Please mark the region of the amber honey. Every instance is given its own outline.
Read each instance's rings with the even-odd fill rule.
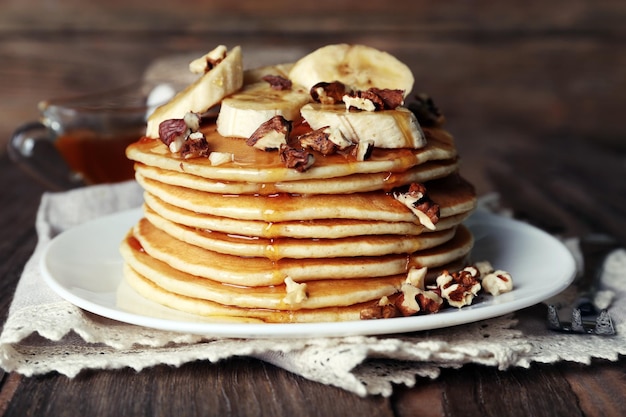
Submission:
[[[59,152],[72,170],[83,177],[86,184],[113,183],[128,180],[134,178],[133,162],[127,159],[125,155],[125,148],[139,138],[140,134],[123,134],[118,136],[106,137],[86,129],[82,129],[64,133],[57,138],[55,145]]]

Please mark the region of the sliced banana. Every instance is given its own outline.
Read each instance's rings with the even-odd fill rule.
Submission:
[[[252,84],[254,83],[261,82],[264,76],[269,75],[276,75],[281,76],[285,78],[289,78],[289,73],[294,64],[295,63],[284,63],[282,64],[270,65],[248,69],[244,71],[244,85]]]
[[[165,120],[182,118],[187,112],[203,113],[218,103],[226,96],[233,93],[241,88],[243,84],[243,69],[241,48],[237,46],[227,53],[224,59],[213,68],[179,93],[167,103],[157,108],[148,119],[146,133],[148,137],[159,138],[159,124]],[[223,48],[223,46],[218,46],[215,50]]]
[[[426,146],[426,138],[414,114],[406,108],[400,107],[393,110],[385,110],[373,112],[365,111],[347,111],[344,104],[330,105],[325,105],[317,103],[309,103],[302,107],[301,112],[302,116],[314,130],[327,126],[338,128],[343,136],[348,140],[354,143],[358,143],[362,141],[373,141],[374,146],[380,148],[420,148]]]
[[[357,90],[366,90],[372,87],[403,90],[405,98],[410,93],[414,82],[414,78],[410,69],[406,65],[390,54],[365,45],[335,44],[320,48],[297,61],[288,74],[293,83],[301,85],[308,90],[317,83],[339,81]]]
[[[312,99],[308,91],[300,87],[294,87],[288,90],[273,90],[268,83],[263,81],[245,87],[239,92],[223,99],[217,121],[217,129],[221,136],[231,137],[249,138],[261,124],[269,120],[276,115],[281,115],[287,120],[292,121],[300,118],[300,108]]]

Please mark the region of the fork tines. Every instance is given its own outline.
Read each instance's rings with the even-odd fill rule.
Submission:
[[[556,307],[553,305],[548,305],[548,315],[547,319],[549,329],[556,330],[568,333],[591,334],[606,336],[615,335],[616,333],[611,317],[606,309],[602,310],[595,320],[591,319],[583,319],[580,309],[576,308],[572,310],[571,322],[565,323],[560,321]]]

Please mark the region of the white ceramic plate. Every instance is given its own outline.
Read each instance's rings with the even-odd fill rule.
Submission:
[[[139,208],[94,220],[60,234],[46,248],[42,256],[41,270],[48,285],[63,298],[83,309],[102,316],[123,322],[157,329],[224,337],[323,337],[401,333],[447,327],[495,317],[536,304],[560,292],[570,284],[575,274],[575,262],[569,251],[557,240],[544,232],[521,222],[482,212],[474,213],[466,222],[475,236],[475,247],[471,254],[474,261],[489,260],[495,268],[509,271],[513,276],[514,288],[512,292],[495,297],[484,296],[472,305],[461,309],[447,309],[433,315],[377,320],[342,322],[294,324],[238,323],[211,322],[164,307],[144,299],[123,283],[122,260],[118,250],[121,240],[142,214]],[[119,307],[118,296],[125,306],[132,306],[131,310]]]

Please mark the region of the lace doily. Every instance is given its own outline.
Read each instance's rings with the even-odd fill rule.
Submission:
[[[607,260],[604,279],[605,291],[615,297],[610,310],[619,335],[612,337],[569,335],[551,332],[545,328],[545,308],[535,307],[502,317],[444,329],[390,336],[292,339],[248,339],[206,338],[201,336],[155,330],[117,322],[86,312],[63,300],[42,282],[38,267],[41,252],[46,243],[63,230],[109,213],[141,205],[142,191],[135,182],[92,187],[60,193],[48,193],[43,196],[37,218],[38,244],[21,277],[0,340],[0,365],[7,371],[19,372],[27,376],[55,371],[71,377],[86,369],[112,369],[128,367],[138,370],[159,364],[178,366],[190,361],[203,360],[214,362],[234,356],[255,357],[312,380],[346,389],[359,395],[391,395],[394,384],[415,385],[418,377],[437,378],[442,368],[457,368],[469,363],[493,366],[503,370],[513,366],[527,367],[533,362],[549,363],[564,360],[589,364],[592,357],[614,360],[626,352],[626,281],[620,272],[626,270],[626,250],[615,251]],[[577,241],[569,241],[569,245],[575,253]],[[483,199],[483,205],[493,204],[493,199]],[[559,297],[569,296],[567,291]]]

